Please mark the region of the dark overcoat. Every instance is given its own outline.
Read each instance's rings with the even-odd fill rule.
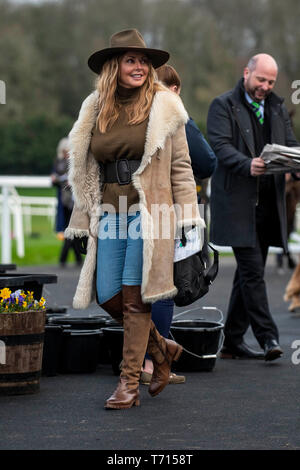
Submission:
[[[214,99],[209,108],[207,123],[207,133],[210,144],[218,159],[218,165],[211,182],[211,191],[210,206],[211,210],[210,239],[213,243],[222,246],[245,247],[254,247],[256,242],[256,205],[258,201],[258,183],[259,177],[253,177],[250,173],[251,159],[260,155],[255,155],[255,145],[250,113],[241,95],[243,79],[241,79],[233,90],[229,91]],[[283,103],[283,99],[272,92],[267,98],[269,102],[270,116],[271,143],[293,147],[299,145],[294,135],[287,110]],[[280,224],[280,233],[277,238],[279,242],[274,246],[282,246],[287,249],[286,211],[285,198],[285,175],[274,175],[276,198],[274,202],[277,206]]]

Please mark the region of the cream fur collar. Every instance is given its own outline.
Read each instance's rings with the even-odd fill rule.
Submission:
[[[97,108],[98,98],[98,93],[96,90],[86,98],[81,107],[78,118],[73,127],[70,133],[70,154],[69,179],[74,195],[75,201],[78,207],[89,212],[100,202],[100,191],[96,191],[95,183],[99,189],[99,168],[94,158],[89,158],[89,149],[91,137],[91,132],[95,124],[98,112]],[[135,174],[139,176],[150,162],[152,157],[156,151],[163,148],[167,137],[175,133],[177,129],[188,121],[188,115],[179,96],[172,92],[166,89],[166,91],[158,91],[154,97],[149,117],[149,121],[146,133],[146,140],[141,164]]]

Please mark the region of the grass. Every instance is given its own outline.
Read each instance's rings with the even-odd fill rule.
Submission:
[[[58,264],[59,255],[62,245],[62,241],[58,240],[51,221],[46,217],[36,216],[32,216],[32,233],[24,236],[25,255],[22,259],[17,256],[17,247],[16,240],[12,239],[12,262],[18,266],[51,264]]]
[[[63,242],[57,239],[54,223],[51,219],[41,216],[32,216],[32,228],[31,233],[24,236],[25,255],[22,259],[17,256],[16,244],[16,240],[12,239],[12,262],[18,266],[37,265],[53,265],[58,264],[59,256]],[[56,197],[56,188],[17,188],[18,193],[23,196],[50,197]],[[73,253],[69,253],[68,262],[75,260]],[[0,239],[0,253],[1,251],[1,237]]]

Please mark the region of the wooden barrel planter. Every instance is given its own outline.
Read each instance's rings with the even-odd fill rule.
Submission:
[[[40,380],[42,364],[43,346],[45,323],[45,310],[27,311],[15,313],[0,313],[0,346],[1,350],[0,371],[0,395],[10,395],[29,394],[38,392],[40,388]]]

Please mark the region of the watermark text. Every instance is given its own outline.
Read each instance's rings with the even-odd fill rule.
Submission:
[[[300,80],[295,80],[294,82],[293,80],[291,87],[296,90],[292,93],[291,99],[292,103],[296,105],[300,103]]]
[[[4,342],[5,341],[0,340],[0,365],[5,365],[6,363],[6,346]]]
[[[291,348],[296,350],[292,354],[291,360],[294,365],[299,365],[300,363],[300,340],[294,340],[292,344],[291,343]]]

